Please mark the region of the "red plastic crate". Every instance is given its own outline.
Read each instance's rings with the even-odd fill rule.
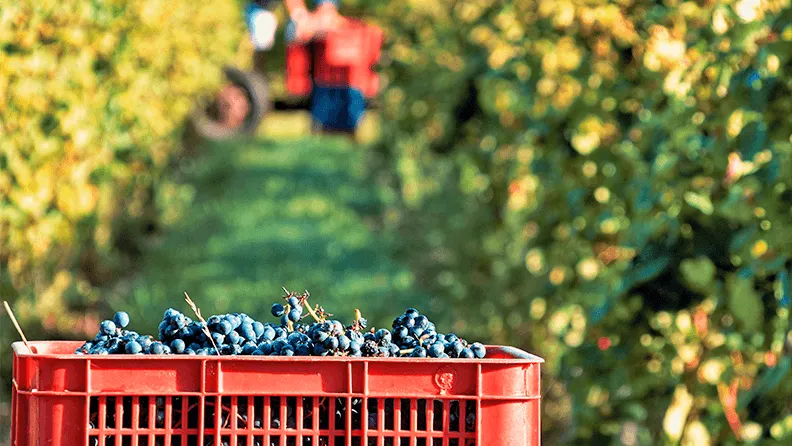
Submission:
[[[275,445],[380,446],[534,446],[540,443],[540,358],[511,347],[487,346],[487,359],[451,359],[317,357],[93,355],[72,355],[81,342],[30,342],[35,353],[30,353],[22,342],[13,343],[12,442],[14,446],[42,445],[65,446],[150,446],[161,445],[198,446],[227,444],[231,446]]]
[[[357,20],[348,19],[343,27],[328,34],[325,39],[313,41],[309,44],[303,43],[291,43],[286,48],[286,86],[290,94],[300,96],[310,94],[314,80],[320,86],[347,86],[357,88],[368,98],[375,96],[379,89],[379,77],[371,68],[380,58],[383,35],[382,30]],[[311,56],[311,45],[313,49],[313,60]]]

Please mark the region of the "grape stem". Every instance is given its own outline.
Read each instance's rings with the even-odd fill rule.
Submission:
[[[287,332],[292,332],[294,331],[293,326],[293,322],[288,318],[290,313],[291,307],[288,303],[285,307],[284,315],[285,313],[287,320]]]
[[[325,322],[319,318],[311,307],[307,302],[305,302],[305,306],[309,313],[315,320],[317,322]]]
[[[311,294],[306,290],[301,299],[301,304],[304,304],[305,307],[316,322],[324,322],[324,320],[320,319],[316,314],[307,301]],[[289,292],[286,288],[282,286],[283,291],[287,294],[286,298],[296,296],[296,293],[292,292]]]
[[[25,345],[32,354],[33,351],[29,344],[27,339],[22,330],[17,320],[14,315],[14,314],[7,301],[3,301],[4,307],[18,333],[23,341]]]
[[[208,328],[208,324],[204,318],[201,315],[200,309],[197,306],[192,300],[186,292],[184,292],[185,296],[185,300],[198,318],[202,323],[202,330],[212,344],[218,356],[222,355],[214,341]]]

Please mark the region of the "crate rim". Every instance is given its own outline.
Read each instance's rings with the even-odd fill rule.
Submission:
[[[335,361],[340,362],[372,362],[405,363],[464,364],[476,363],[487,364],[541,364],[545,362],[543,358],[515,347],[496,345],[484,345],[487,349],[501,352],[510,356],[506,358],[485,358],[481,359],[451,358],[415,358],[407,357],[391,358],[369,357],[325,356],[294,356],[288,357],[276,356],[230,355],[223,356],[211,355],[141,355],[123,354],[101,355],[84,355],[57,353],[38,353],[34,351],[30,351],[25,343],[21,341],[12,342],[12,350],[15,357],[24,358],[34,358],[68,360],[127,360],[131,359],[148,361],[157,360],[175,361],[184,360],[245,361],[257,361],[290,362],[294,361],[315,362]],[[75,349],[86,341],[29,341],[28,344],[34,349],[39,346],[56,344],[64,347],[69,346]]]

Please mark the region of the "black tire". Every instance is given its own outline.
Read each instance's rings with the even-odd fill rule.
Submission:
[[[250,72],[244,72],[232,67],[226,67],[224,71],[229,82],[240,87],[246,92],[250,106],[250,110],[243,124],[235,128],[229,128],[220,124],[211,117],[207,111],[207,107],[203,105],[196,108],[191,117],[190,130],[202,139],[211,140],[224,140],[244,136],[249,136],[255,133],[264,117],[271,107],[267,80],[261,74]]]

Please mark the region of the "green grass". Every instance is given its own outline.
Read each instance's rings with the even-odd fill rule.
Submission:
[[[206,148],[207,153],[184,165],[185,186],[193,189],[196,198],[181,218],[145,248],[134,278],[121,286],[109,301],[110,307],[130,310],[133,330],[154,332],[164,310],[171,306],[188,312],[182,293],[188,292],[205,314],[241,311],[263,320],[274,320],[267,310],[282,294],[281,286],[298,291],[309,289],[313,300],[345,322],[351,319],[354,308],[360,308],[373,323],[389,326],[391,320],[408,306],[420,307],[423,300],[415,290],[410,272],[390,260],[391,249],[375,229],[380,210],[377,188],[366,180],[362,158],[363,148],[333,139],[308,139],[278,143],[266,139],[220,144]]]

